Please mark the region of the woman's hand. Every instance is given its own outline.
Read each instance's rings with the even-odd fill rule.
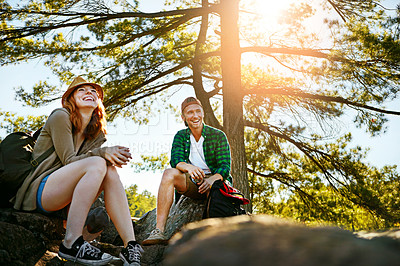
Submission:
[[[107,160],[113,165],[120,168],[124,165],[126,165],[128,161],[133,158],[132,157],[129,148],[121,146],[114,146],[110,147],[107,147],[105,153],[105,159]]]

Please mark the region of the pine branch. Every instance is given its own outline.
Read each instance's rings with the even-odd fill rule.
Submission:
[[[348,180],[350,180],[347,174],[342,168],[339,161],[338,162],[328,154],[317,149],[311,147],[305,143],[299,142],[286,135],[282,133],[276,132],[272,130],[267,126],[257,123],[245,120],[243,125],[250,127],[263,131],[269,134],[285,140],[291,143],[295,146],[309,158],[322,172],[326,178],[331,187],[355,204],[375,213],[386,219],[389,218],[394,218],[385,209],[378,206],[372,204],[367,200],[365,199],[363,195],[353,190],[351,184],[346,184],[341,181],[334,176],[324,165],[327,163],[331,164],[334,170],[338,171],[340,175]],[[344,189],[339,189],[332,181],[336,182]],[[318,158],[319,155],[322,158]],[[326,162],[322,161],[326,159]]]
[[[66,21],[58,21],[40,26],[29,26],[2,30],[1,35],[8,35],[9,37],[0,38],[0,43],[40,34],[43,34],[53,30],[87,25],[106,21],[125,18],[153,18],[164,17],[185,16],[189,19],[219,10],[217,6],[211,6],[213,7],[198,8],[179,10],[152,13],[130,12],[123,12],[111,14],[107,13],[76,12],[50,12],[40,11],[5,9],[0,9],[0,15],[15,14],[32,14],[48,16],[71,17],[74,19],[82,19],[86,16],[95,17],[90,19],[66,23]],[[67,19],[71,21],[71,18]]]
[[[260,53],[268,55],[271,54],[287,54],[294,55],[307,56],[317,58],[321,58],[328,59],[332,57],[327,53],[321,52],[324,51],[328,51],[331,49],[314,49],[292,48],[275,47],[259,46],[253,46],[251,47],[242,47],[241,49],[241,53],[245,53],[252,52]]]
[[[306,205],[309,209],[309,211],[313,209],[311,205],[309,204],[313,204],[319,211],[330,214],[333,213],[331,209],[318,203],[314,197],[295,184],[293,179],[291,179],[287,173],[274,172],[269,174],[265,174],[257,172],[247,167],[247,171],[254,174],[264,178],[270,178],[275,180],[287,186],[292,188],[297,192],[301,199]]]
[[[376,112],[387,114],[396,115],[400,115],[400,111],[395,111],[387,110],[375,107],[360,103],[351,101],[339,96],[330,96],[314,94],[296,91],[285,90],[285,88],[279,88],[277,89],[258,89],[246,90],[246,94],[267,95],[272,95],[270,94],[279,95],[283,95],[303,98],[310,99],[318,100],[328,102],[332,102],[344,104],[353,107],[370,110]]]
[[[11,14],[22,14],[39,15],[48,16],[71,17],[75,17],[73,16],[81,17],[85,16],[100,17],[106,16],[110,19],[125,18],[151,18],[170,17],[187,15],[194,16],[199,16],[210,13],[218,12],[219,10],[218,4],[213,6],[207,7],[194,8],[155,12],[154,13],[136,12],[127,12],[109,13],[87,12],[74,12],[68,11],[64,12],[38,11],[26,9],[0,9],[0,15]]]
[[[214,56],[218,56],[220,53],[219,51],[214,51],[216,52],[211,52],[203,54],[200,56],[191,59],[181,63],[167,70],[162,72],[155,76],[150,78],[135,86],[130,90],[132,94],[135,90],[136,90],[149,84],[161,78],[173,73],[186,67],[194,63],[195,61],[199,60],[203,60],[210,57]],[[106,105],[110,105],[114,102],[118,101],[120,98],[124,98],[124,96],[128,92],[124,90],[119,90],[117,94],[112,97],[105,100],[104,104]]]
[[[327,0],[327,1],[333,8],[338,14],[342,19],[345,23],[346,21],[346,17],[343,11],[334,3],[330,0]]]
[[[320,150],[314,148],[310,146],[303,142],[297,141],[289,136],[281,132],[277,132],[271,129],[267,126],[263,124],[250,121],[244,119],[244,126],[250,127],[266,132],[266,133],[287,141],[292,144],[296,147],[305,155],[319,168],[333,188],[338,191],[337,186],[331,181],[334,181],[341,185],[345,187],[346,185],[328,171],[321,159],[328,161],[332,164],[332,166],[344,176],[345,176],[343,172],[337,164],[332,159],[330,155]]]
[[[265,178],[269,178],[274,179],[287,186],[290,187],[294,188],[296,191],[300,191],[304,194],[308,196],[308,198],[313,199],[313,197],[305,192],[298,186],[297,186],[292,178],[290,178],[289,174],[285,173],[277,172],[273,172],[269,174],[263,174],[249,168],[247,168],[247,171],[251,173]]]

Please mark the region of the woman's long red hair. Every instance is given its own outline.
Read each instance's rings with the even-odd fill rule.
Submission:
[[[106,135],[106,118],[105,109],[103,104],[101,100],[99,100],[98,105],[94,111],[93,111],[91,119],[89,123],[85,129],[83,133],[85,138],[92,139],[96,137],[101,131]],[[77,88],[76,88],[63,103],[63,107],[67,109],[70,113],[70,119],[72,123],[73,127],[72,132],[73,134],[82,130],[82,119],[77,106],[75,100],[73,96],[74,93]]]

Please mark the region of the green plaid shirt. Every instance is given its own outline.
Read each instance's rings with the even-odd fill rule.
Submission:
[[[212,174],[220,174],[225,179],[232,182],[232,179],[230,175],[231,163],[230,147],[227,139],[225,133],[218,129],[203,124],[202,136],[204,137],[203,148],[206,163]],[[177,163],[184,162],[189,163],[190,147],[190,136],[191,132],[189,128],[187,128],[177,132],[174,138],[172,145],[170,167],[176,168]]]

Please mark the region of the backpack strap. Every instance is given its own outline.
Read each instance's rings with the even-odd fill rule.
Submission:
[[[1,147],[0,149],[0,171],[2,171],[6,168],[4,168],[3,156],[1,151]]]
[[[33,167],[35,168],[43,161],[53,153],[55,149],[53,145],[52,147],[51,147],[45,152],[36,159],[31,160],[30,162],[32,166]]]

